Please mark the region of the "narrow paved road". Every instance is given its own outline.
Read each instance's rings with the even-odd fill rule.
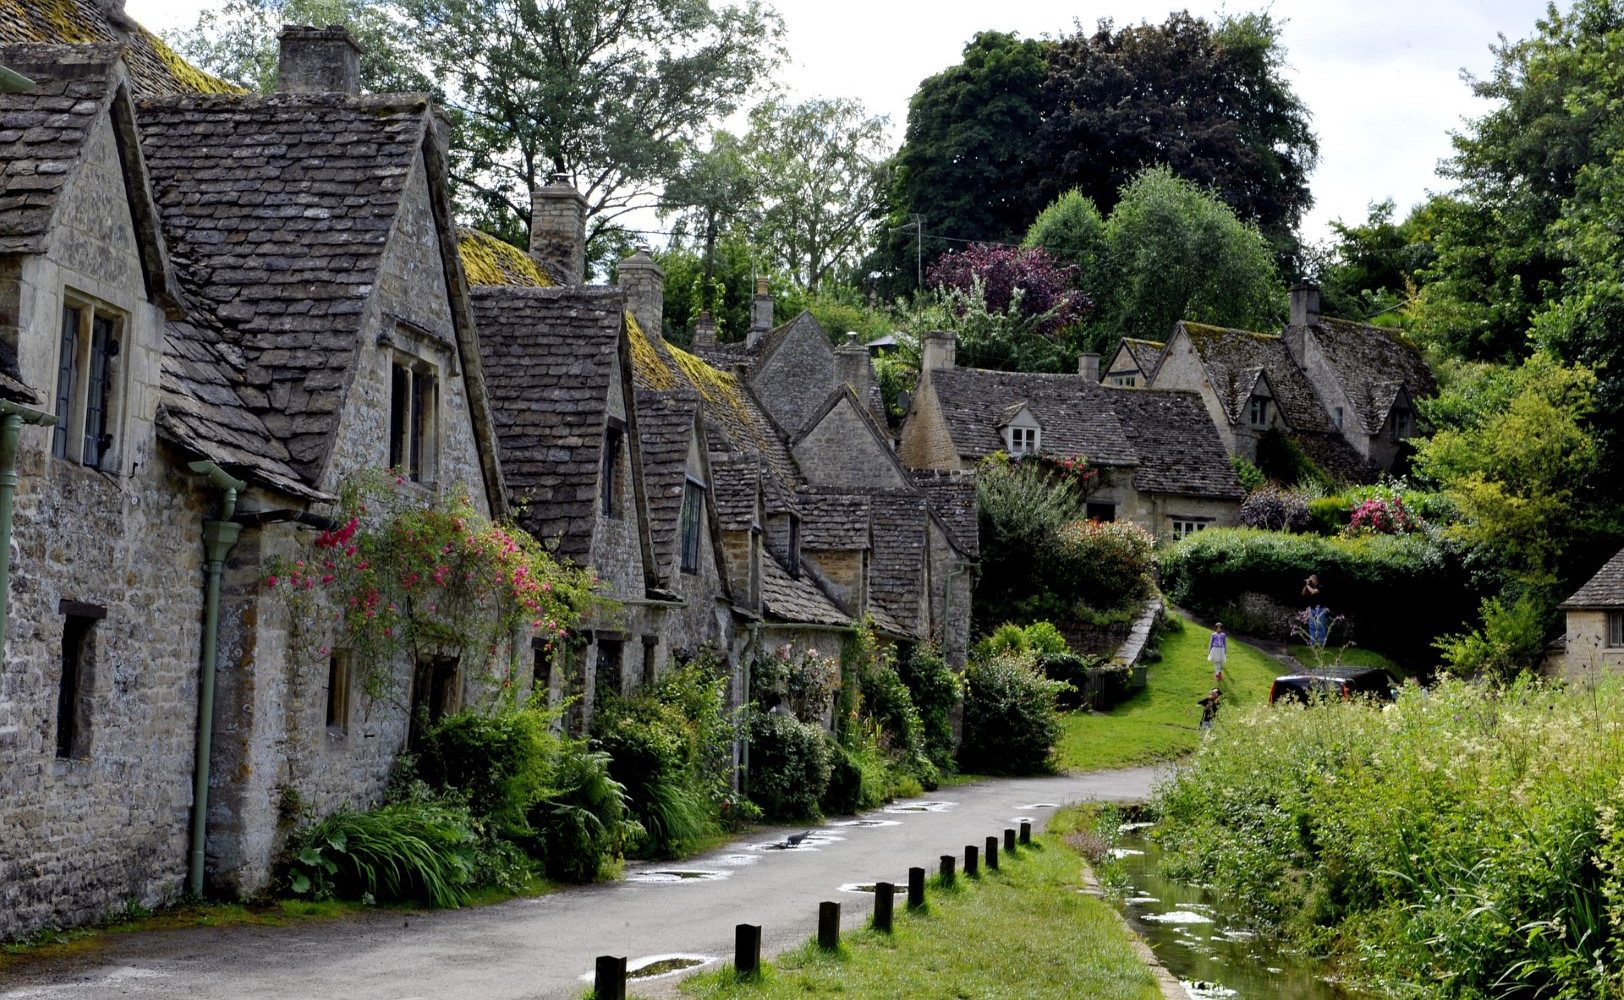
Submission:
[[[948,789],[864,815],[855,826],[837,819],[818,828],[805,846],[790,850],[766,849],[796,830],[775,829],[707,855],[668,865],[631,864],[626,882],[591,886],[482,908],[409,916],[391,912],[283,928],[190,929],[115,936],[85,956],[57,963],[36,962],[0,972],[0,1000],[96,998],[279,1000],[521,1000],[580,997],[596,954],[626,955],[633,959],[685,953],[715,959],[730,957],[735,923],[760,923],[769,954],[798,945],[814,933],[819,900],[840,900],[846,925],[861,925],[872,908],[872,895],[840,889],[846,884],[888,880],[905,884],[908,866],[935,868],[940,854],[957,854],[1029,816],[1040,830],[1056,805],[1085,800],[1133,800],[1147,797],[1157,771],[1142,769],[1048,778],[989,781]],[[674,872],[718,874],[713,878],[679,877]]]

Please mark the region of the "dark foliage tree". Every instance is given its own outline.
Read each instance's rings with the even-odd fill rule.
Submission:
[[[1028,249],[979,244],[941,256],[926,275],[927,286],[933,289],[952,288],[966,292],[979,283],[987,307],[994,312],[1005,312],[1018,301],[1017,309],[1021,314],[1034,320],[1036,332],[1053,337],[1080,321],[1092,307],[1088,296],[1074,287],[1075,267],[1056,263],[1043,248]]]
[[[1311,199],[1306,180],[1319,152],[1306,109],[1286,82],[1278,26],[1268,13],[1227,17],[1214,24],[1179,11],[1161,25],[1142,24],[1119,29],[1105,19],[1092,34],[1083,30],[1059,40],[1049,54],[1050,70],[1042,100],[1045,116],[1035,152],[1042,169],[1035,182],[1038,201],[1045,204],[1075,186],[1109,214],[1121,186],[1145,167],[1164,163],[1178,176],[1214,190],[1242,219],[1256,223],[1283,257],[1295,253],[1295,229]]]
[[[1321,305],[1324,314],[1355,320],[1370,320],[1386,324],[1397,324],[1400,318],[1398,311],[1417,287],[1418,275],[1437,260],[1431,240],[1431,225],[1443,199],[1435,199],[1417,207],[1407,219],[1395,221],[1395,204],[1391,199],[1370,205],[1366,220],[1353,225],[1337,219],[1330,224],[1334,235],[1315,270],[1323,291]]]

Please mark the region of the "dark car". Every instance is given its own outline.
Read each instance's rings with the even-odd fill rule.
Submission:
[[[1396,699],[1398,684],[1387,671],[1379,668],[1330,667],[1277,677],[1272,684],[1269,696],[1269,703],[1294,702],[1305,704],[1319,697],[1328,699],[1337,698],[1345,700],[1361,697],[1387,702]]]

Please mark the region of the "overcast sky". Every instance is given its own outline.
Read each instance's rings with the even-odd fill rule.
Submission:
[[[1283,25],[1292,85],[1311,111],[1322,157],[1311,181],[1315,202],[1304,231],[1311,240],[1324,237],[1329,219],[1362,220],[1368,203],[1392,196],[1403,210],[1446,184],[1434,174],[1438,161],[1450,153],[1448,132],[1483,108],[1460,78],[1461,69],[1484,75],[1493,63],[1488,49],[1500,32],[1516,39],[1530,34],[1545,0],[1278,0],[1269,7]],[[1122,23],[1163,20],[1174,6],[1166,0],[1111,0],[1087,4],[1036,0],[774,0],[786,21],[791,62],[780,81],[796,96],[856,97],[874,112],[889,115],[899,140],[910,96],[921,80],[958,61],[964,43],[979,29],[1010,30],[1030,38],[1070,31],[1076,19],[1091,27],[1100,16]],[[129,14],[159,32],[195,22],[197,12],[219,0],[126,0]],[[1198,2],[1186,5],[1197,16],[1252,9],[1261,4]]]

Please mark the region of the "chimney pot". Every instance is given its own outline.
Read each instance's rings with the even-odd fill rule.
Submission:
[[[872,381],[872,369],[871,362],[867,349],[858,342],[858,333],[848,331],[845,343],[835,351],[836,376],[848,386],[866,407]]]
[[[548,184],[533,191],[530,242],[530,255],[558,281],[565,285],[581,285],[585,279],[585,226],[586,202],[565,174],[553,174]]]
[[[1079,355],[1078,368],[1078,373],[1091,381],[1096,383],[1100,381],[1100,355],[1092,352],[1086,352]]]
[[[304,25],[284,25],[279,36],[278,91],[286,93],[334,93],[355,95],[360,93],[360,59],[362,51],[355,39],[343,25],[332,25],[322,28]]]
[[[956,361],[956,335],[949,331],[931,331],[924,335],[922,345],[922,367],[925,371],[954,368]]]
[[[665,280],[664,272],[645,250],[641,249],[620,263],[618,271],[618,284],[626,292],[628,307],[647,336],[656,339],[663,337],[663,291]]]
[[[756,280],[756,291],[751,302],[751,325],[747,341],[747,347],[754,347],[773,326],[774,302],[766,276],[758,276]]]

